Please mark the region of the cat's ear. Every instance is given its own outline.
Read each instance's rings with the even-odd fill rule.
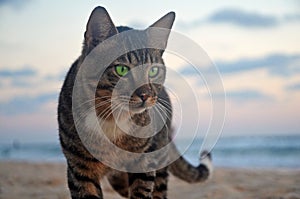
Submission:
[[[173,23],[175,19],[175,12],[169,12],[169,13],[165,15],[149,27],[163,28],[167,29],[171,29],[173,25]]]
[[[89,47],[94,47],[106,39],[118,33],[118,32],[109,15],[105,8],[99,6],[94,9],[91,14],[87,24],[85,35],[85,42],[88,46]]]
[[[150,40],[152,43],[156,43],[156,46],[159,46],[160,51],[161,55],[163,54],[165,49],[166,49],[167,43],[172,26],[175,19],[175,13],[173,12],[169,12],[169,13],[165,15],[149,27],[148,29],[151,28],[159,28],[162,30],[154,31],[156,33],[155,36],[150,36]],[[166,30],[163,30],[164,29]]]

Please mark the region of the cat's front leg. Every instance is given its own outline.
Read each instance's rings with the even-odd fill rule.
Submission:
[[[168,178],[168,174],[167,167],[164,168],[157,171],[156,172],[155,185],[153,193],[153,199],[167,199],[167,190]]]
[[[129,198],[132,199],[151,199],[153,198],[152,193],[154,189],[155,173],[156,172],[150,172],[146,173],[130,173],[128,174],[129,180]]]
[[[68,185],[70,190],[71,196],[72,199],[103,199],[102,190],[101,191],[100,181],[97,180],[90,177],[84,173],[77,171],[77,169],[73,167],[68,166],[68,171],[67,169],[68,177]]]

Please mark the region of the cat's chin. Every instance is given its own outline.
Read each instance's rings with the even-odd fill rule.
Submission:
[[[136,114],[140,114],[153,107],[155,103],[140,103],[134,106],[129,107],[129,111],[131,114],[132,115]]]
[[[147,110],[149,107],[148,108],[146,107],[134,107],[136,108],[132,108],[131,107],[130,112],[132,115],[136,114],[140,114]]]

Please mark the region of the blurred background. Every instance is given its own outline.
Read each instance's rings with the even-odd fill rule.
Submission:
[[[176,11],[176,19],[173,29],[195,41],[205,50],[220,72],[227,97],[226,110],[226,120],[221,137],[214,150],[215,162],[216,166],[241,167],[300,167],[300,38],[300,0],[282,0],[262,1],[258,0],[198,1],[130,1],[87,1],[55,0],[51,1],[41,0],[0,0],[0,160],[56,161],[64,161],[59,146],[56,120],[57,98],[66,73],[73,61],[80,55],[86,23],[93,8],[99,5],[106,7],[115,25],[124,25],[144,29],[169,11]],[[197,137],[185,155],[190,161],[197,163],[202,138]],[[192,78],[188,73],[184,74],[186,63],[166,54],[166,62],[169,68],[174,67],[188,78]],[[193,137],[192,133],[184,132],[177,144],[180,148]],[[203,108],[211,100],[204,96],[199,96]],[[202,119],[207,120],[204,109]],[[197,90],[197,83],[194,88]]]

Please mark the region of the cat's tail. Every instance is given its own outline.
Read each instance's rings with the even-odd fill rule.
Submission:
[[[194,166],[189,163],[182,155],[181,156],[173,142],[172,145],[172,155],[176,155],[180,157],[170,165],[169,166],[169,171],[175,176],[186,182],[193,183],[202,182],[206,180],[212,176],[213,168],[211,158],[211,154],[206,151],[202,151],[200,159],[201,159],[201,164],[200,162],[199,166]]]

